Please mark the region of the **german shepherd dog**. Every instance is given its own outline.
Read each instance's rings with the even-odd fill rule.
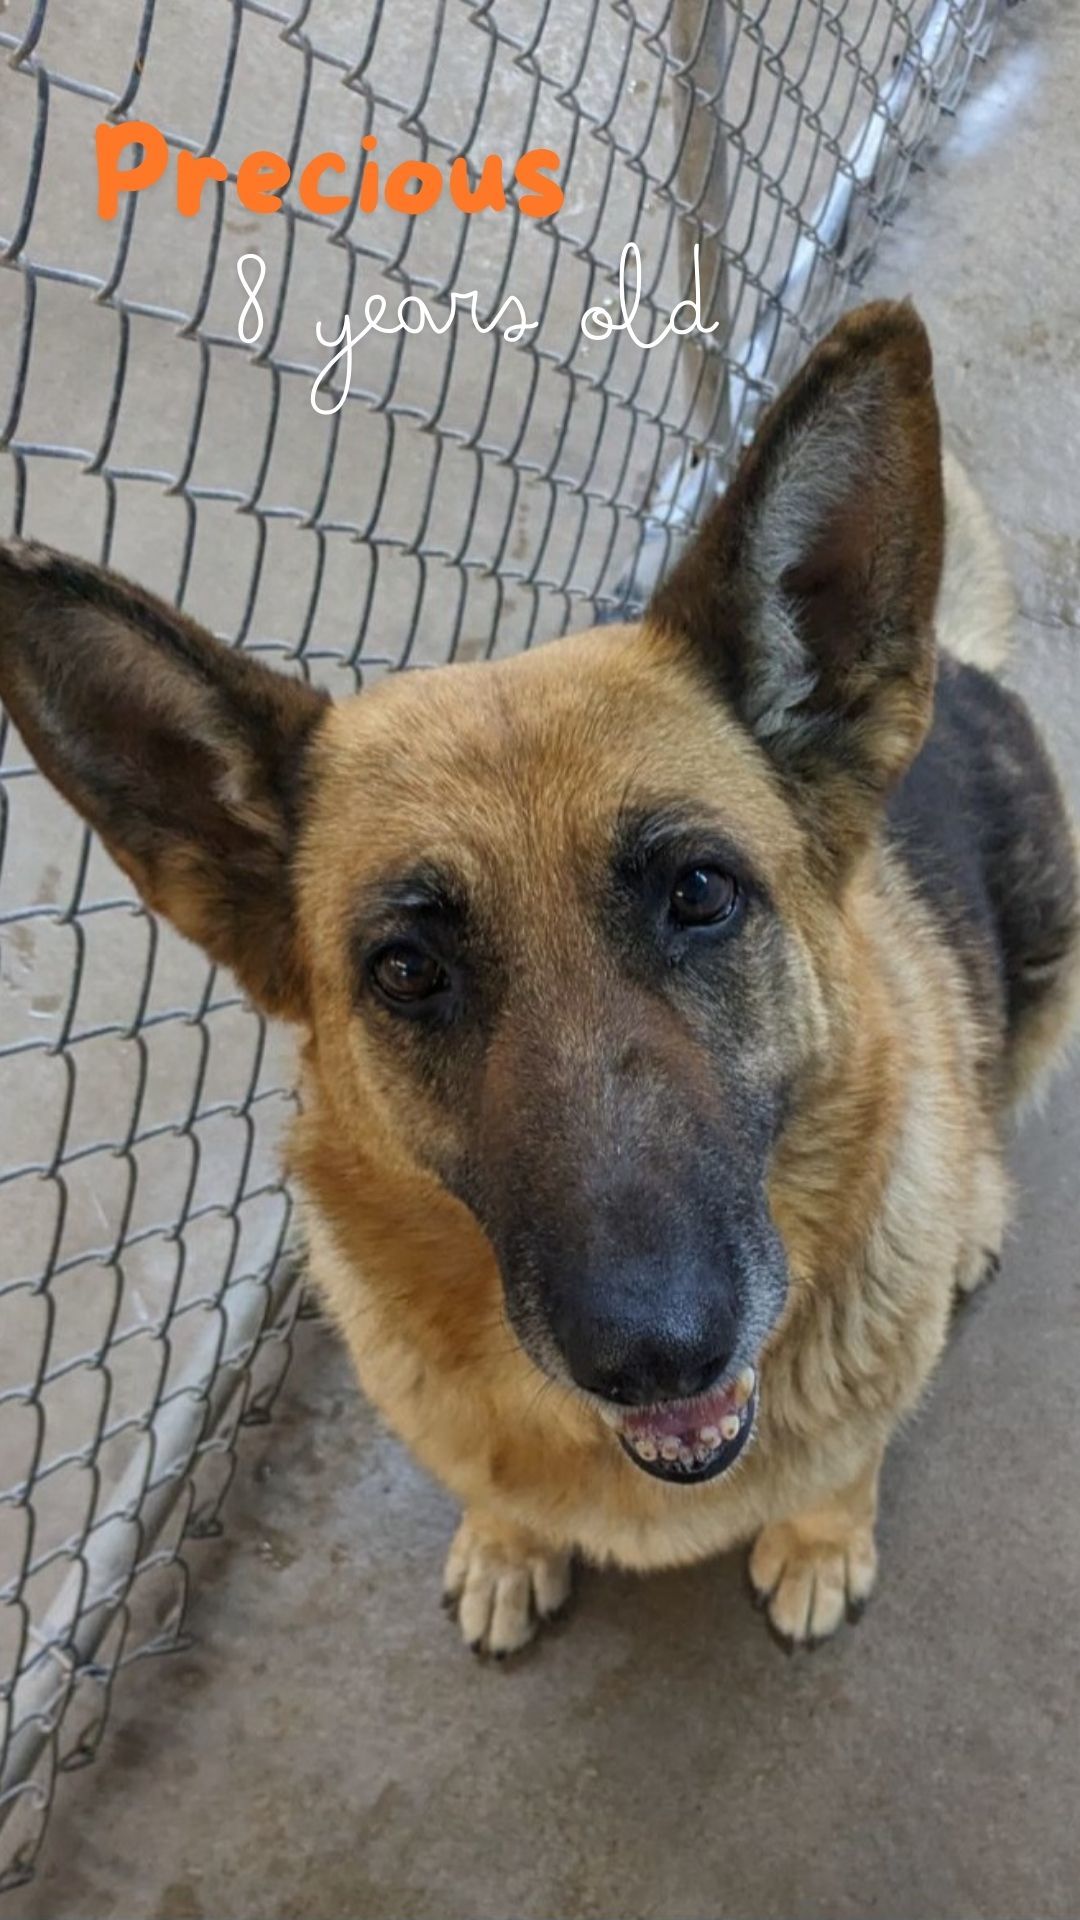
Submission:
[[[993,676],[1010,610],[993,531],[961,474],[944,481],[929,341],[910,305],[880,303],[843,318],[767,414],[736,475],[638,624],[582,632],[512,659],[399,675],[339,704],[217,641],[151,595],[79,560],[13,541],[0,558],[0,696],[42,770],[94,827],[149,904],[236,973],[257,1004],[303,1027],[303,1109],[291,1143],[312,1266],[373,1403],[465,1509],[447,1564],[446,1593],[471,1648],[512,1654],[567,1600],[572,1556],[634,1569],[669,1567],[751,1540],[750,1579],[777,1632],[793,1644],[818,1641],[867,1600],[876,1578],[875,1491],[889,1434],[915,1405],[942,1350],[953,1301],[996,1266],[1008,1207],[1002,1127],[1062,1047],[1078,1000],[1080,929],[1075,842],[1057,781],[1023,704]]]

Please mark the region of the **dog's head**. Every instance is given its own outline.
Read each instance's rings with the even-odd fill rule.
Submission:
[[[476,1215],[496,1251],[508,1319],[536,1364],[591,1396],[644,1468],[675,1480],[709,1477],[735,1459],[751,1427],[755,1360],[785,1304],[788,1260],[770,1201],[770,1173],[785,1127],[826,1071],[837,1037],[845,894],[878,829],[884,797],[917,751],[930,714],[934,666],[932,620],[943,546],[940,460],[928,341],[910,307],[876,305],[843,320],[768,414],[731,485],[637,627],[599,629],[502,662],[399,676],[337,706],[202,633],[177,613],[106,574],[18,544],[0,559],[0,693],[43,769],[97,829],[149,902],[236,971],[261,1005],[309,1025],[322,1095],[358,1151],[431,1172]]]

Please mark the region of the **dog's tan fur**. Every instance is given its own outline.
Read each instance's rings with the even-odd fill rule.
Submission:
[[[808,1014],[824,1064],[811,1118],[788,1138],[774,1170],[770,1199],[788,1251],[794,1285],[787,1313],[763,1360],[759,1442],[729,1479],[677,1492],[643,1476],[619,1451],[592,1407],[539,1378],[502,1319],[500,1277],[489,1246],[467,1210],[413,1165],[401,1145],[424,1120],[380,1082],[354,1018],[338,925],[363,880],[362,847],[384,857],[386,828],[374,828],[382,806],[405,847],[436,818],[458,849],[469,846],[480,878],[503,863],[514,873],[559,873],[558,792],[576,809],[584,780],[598,808],[620,788],[628,750],[638,765],[677,744],[685,789],[707,779],[723,726],[672,673],[666,650],[647,629],[601,629],[501,667],[385,686],[378,781],[357,778],[359,756],[367,774],[378,717],[367,712],[362,746],[344,709],[321,743],[311,844],[319,851],[302,882],[301,919],[310,929],[320,1020],[304,1060],[304,1114],[294,1132],[293,1163],[309,1202],[306,1220],[313,1272],[349,1344],[363,1389],[414,1452],[467,1506],[466,1530],[487,1542],[504,1537],[513,1564],[580,1550],[593,1560],[646,1570],[716,1553],[862,1484],[900,1416],[914,1406],[943,1346],[957,1278],[980,1272],[1002,1239],[1006,1191],[999,1150],[977,1090],[982,1037],[972,1021],[960,970],[894,860],[874,849],[853,879],[840,916],[808,884],[791,818],[743,762],[737,734],[726,740],[725,809],[757,854],[788,924],[799,927],[807,952]],[[394,743],[410,724],[425,726],[429,783],[413,800],[393,783]],[[507,819],[537,821],[547,860],[507,854]],[[819,1557],[813,1532],[791,1545],[790,1579],[803,1590],[806,1557]],[[589,762],[576,765],[572,742],[587,684],[598,706],[583,722]],[[533,895],[529,937],[540,943],[559,903]],[[528,697],[511,722],[499,680],[529,677]],[[774,1617],[792,1632],[794,1610],[784,1577],[773,1595]],[[366,785],[373,797],[370,824],[343,800]],[[497,766],[517,790],[512,816],[499,805]]]
[[[280,961],[261,929],[216,934],[222,898],[200,855],[133,845],[97,811],[23,691],[21,664],[0,685],[43,765],[105,833],[148,897],[240,969],[264,1002],[304,1020],[303,1109],[291,1145],[313,1275],[348,1343],[363,1389],[413,1451],[465,1506],[446,1576],[468,1642],[499,1654],[515,1650],[566,1597],[570,1556],[639,1569],[672,1566],[754,1540],[750,1571],[778,1629],[795,1641],[820,1638],[869,1595],[875,1576],[874,1517],[879,1464],[896,1423],[915,1406],[943,1347],[956,1288],[973,1287],[999,1250],[1008,1209],[1000,1118],[1061,1049],[1080,979],[1075,947],[1057,961],[1053,986],[990,1075],[986,1057],[1002,1045],[982,1020],[958,955],[890,844],[841,796],[834,809],[843,850],[820,858],[817,835],[723,701],[708,698],[664,598],[642,624],[585,632],[516,659],[393,678],[353,701],[296,713],[306,746],[302,831],[292,867],[294,948]],[[761,1403],[756,1440],[726,1476],[678,1489],[643,1474],[624,1454],[596,1401],[542,1374],[509,1328],[496,1254],[472,1213],[429,1171],[452,1124],[356,1013],[349,933],[358,901],[380,873],[449,852],[490,919],[512,931],[511,964],[522,996],[556,971],[569,982],[566,1052],[588,1076],[590,1031],[605,1015],[605,968],[566,908],[565,873],[606,832],[631,770],[640,788],[723,809],[725,825],[761,872],[796,956],[802,1101],[772,1160],[768,1196],[791,1269],[788,1303],[760,1358]],[[959,469],[950,468],[940,643],[961,658],[998,665],[1004,655],[1010,600],[983,509]],[[886,784],[917,748],[931,699],[926,673],[899,687],[874,741]],[[243,833],[259,832],[259,806],[243,781]]]

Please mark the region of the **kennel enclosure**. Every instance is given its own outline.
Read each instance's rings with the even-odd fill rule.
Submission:
[[[792,363],[842,306],[902,198],[912,165],[990,45],[997,0],[419,0],[407,9],[384,0],[109,0],[0,0],[0,527],[107,563],[180,604],[219,635],[343,694],[392,671],[502,654],[641,605]],[[12,726],[0,714],[0,1888],[31,1874],[59,1774],[95,1755],[118,1674],[134,1658],[182,1646],[192,1541],[217,1530],[243,1424],[266,1419],[287,1360],[303,1286],[276,1149],[292,1108],[291,1040],[256,1017],[227,978],[142,909],[114,865],[32,766]],[[95,126],[134,119],[162,129],[172,155],[280,153],[293,169],[280,214],[251,219],[227,184],[208,187],[198,216],[182,216],[167,181],[98,218],[93,161]],[[376,138],[381,165],[464,156],[474,181],[488,156],[553,149],[566,199],[553,217],[531,221],[515,205],[466,218],[447,194],[421,216],[359,206],[364,137]],[[331,338],[374,290],[446,313],[454,290],[474,289],[485,320],[513,293],[536,326],[517,340],[470,326],[365,338],[340,408],[320,415],[310,399]],[[612,311],[627,241],[640,248],[640,329],[656,336],[699,277],[711,332],[643,351],[623,334],[588,340],[580,316],[596,305]],[[314,214],[293,190],[300,165],[320,149],[352,157],[344,212]],[[259,339],[241,339],[241,256],[264,260]]]

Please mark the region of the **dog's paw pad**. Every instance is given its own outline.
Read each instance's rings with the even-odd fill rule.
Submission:
[[[832,1635],[845,1619],[857,1620],[871,1595],[878,1563],[871,1529],[855,1527],[843,1542],[805,1540],[791,1523],[780,1523],[765,1528],[753,1546],[748,1566],[755,1602],[767,1610],[770,1627],[789,1649],[812,1646]]]
[[[562,1613],[569,1599],[571,1583],[570,1555],[527,1548],[476,1525],[468,1518],[463,1520],[448,1555],[443,1592],[443,1604],[456,1615],[463,1640],[474,1653],[500,1659],[521,1650],[533,1639],[540,1625]]]

